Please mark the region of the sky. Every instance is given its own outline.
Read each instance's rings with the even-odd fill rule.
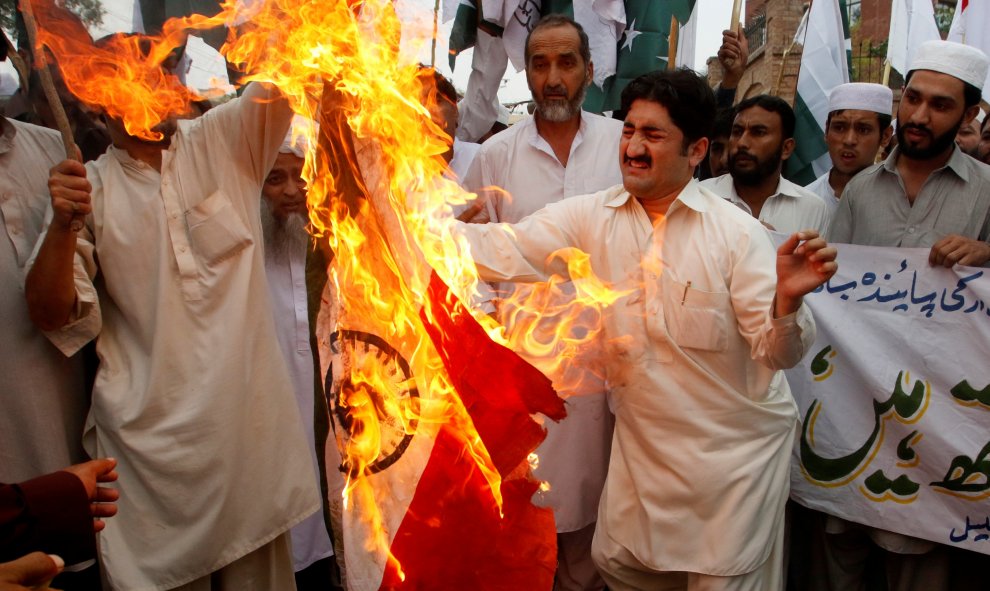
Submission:
[[[704,71],[706,59],[716,53],[721,41],[721,31],[726,28],[731,17],[732,0],[697,0],[694,18],[699,18],[697,43],[693,66],[696,70]],[[434,0],[397,0],[400,13],[408,26],[404,41],[406,51],[415,52],[418,57],[417,61],[429,64],[431,60],[430,36],[432,32]],[[199,90],[218,87],[226,89],[226,74],[222,57],[197,38],[192,38],[186,51],[192,60],[187,79],[187,85]],[[452,22],[440,23],[438,35],[435,64],[438,70],[452,79],[459,91],[465,90],[470,69],[472,49],[462,53],[458,58],[453,73],[449,69],[447,57],[447,42]],[[103,24],[93,32],[94,39],[111,32],[135,30],[134,0],[102,0],[106,13]],[[514,72],[510,63],[499,92],[501,103],[514,103],[529,100],[530,94],[523,72]],[[0,94],[11,94],[16,86],[12,67],[8,62],[0,65]]]

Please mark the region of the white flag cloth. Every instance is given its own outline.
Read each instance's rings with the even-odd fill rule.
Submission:
[[[442,7],[442,14],[441,19],[443,23],[449,22],[451,20],[455,17],[458,6],[463,3],[467,3],[467,0],[443,0],[441,7]]]
[[[933,6],[930,0],[893,0],[890,25],[887,58],[892,68],[903,75],[906,75],[918,47],[924,42],[941,39],[935,19]]]
[[[575,20],[583,27],[588,35],[594,68],[594,83],[601,88],[606,79],[615,74],[617,60],[616,45],[625,30],[626,22],[625,6],[622,0],[596,0],[592,2],[576,2],[573,6]]]
[[[490,130],[498,115],[498,89],[507,64],[507,56],[501,39],[492,36],[479,29],[476,44],[473,50],[472,68],[464,98],[458,105],[460,120],[456,134],[460,140],[475,142]]]
[[[946,40],[964,44],[980,49],[990,57],[990,0],[959,0],[948,35]],[[985,84],[983,90],[983,100],[990,103],[990,84]]]
[[[828,112],[828,96],[832,89],[841,84],[849,82],[846,47],[846,42],[838,0],[815,0],[807,14],[807,27],[797,87],[798,97],[813,115],[819,129],[819,133],[823,133]],[[827,149],[812,162],[815,176],[820,176],[832,168]]]
[[[694,64],[696,49],[698,21],[698,3],[696,3],[689,19],[686,23],[680,23],[678,37],[677,51],[675,61],[675,66],[679,67],[684,66],[691,68]]]

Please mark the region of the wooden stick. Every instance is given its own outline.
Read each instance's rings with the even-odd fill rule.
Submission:
[[[739,21],[740,17],[742,0],[734,0],[732,10],[729,30],[737,34],[740,34],[740,25]],[[735,60],[734,58],[727,58],[724,63],[724,67],[726,70],[734,66]]]
[[[671,19],[668,39],[669,43],[668,48],[667,70],[674,70],[676,66],[677,49],[679,33],[679,24],[676,16],[672,15]]]
[[[739,33],[740,29],[740,17],[742,0],[734,0],[732,9],[730,25],[730,30],[734,32]]]
[[[888,86],[892,67],[889,59],[885,59],[884,64],[884,68],[883,72],[882,83],[884,86]]]
[[[431,59],[430,66],[435,68],[438,29],[438,25],[440,4],[440,0],[435,0],[433,26],[433,31],[431,53]]]
[[[19,5],[23,17],[34,59],[34,66],[38,71],[44,93],[62,138],[66,159],[72,159],[80,161],[79,152],[74,141],[73,132],[64,108],[59,97],[47,62],[46,49],[38,44],[38,31],[31,0],[20,0]],[[80,231],[84,224],[83,216],[74,215],[70,225],[73,231]]]

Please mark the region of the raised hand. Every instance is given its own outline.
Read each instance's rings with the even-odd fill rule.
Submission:
[[[777,250],[777,279],[776,302],[774,316],[779,317],[796,312],[800,305],[803,297],[827,281],[837,271],[836,249],[827,245],[826,241],[814,230],[805,230],[792,234]]]

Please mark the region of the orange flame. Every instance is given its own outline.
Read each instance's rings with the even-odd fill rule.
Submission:
[[[241,22],[222,51],[230,62],[243,64],[249,80],[271,83],[279,88],[297,114],[316,121],[328,90],[341,120],[340,129],[309,127],[305,177],[312,230],[328,242],[334,254],[329,275],[339,303],[338,330],[378,336],[384,343],[374,349],[369,341],[344,348],[337,404],[347,409],[349,440],[341,442],[347,474],[345,502],[348,509],[359,511],[368,527],[367,550],[380,553],[401,573],[401,567],[389,553],[389,530],[379,507],[387,492],[375,488],[370,478],[375,468],[404,434],[434,438],[442,425],[451,426],[484,477],[492,504],[502,511],[501,479],[419,318],[421,309],[432,318],[426,292],[432,268],[464,303],[478,298],[477,273],[466,242],[452,231],[451,207],[475,198],[443,176],[449,140],[429,117],[434,104],[421,104],[423,78],[417,65],[398,51],[402,26],[389,0],[270,0],[246,8],[234,0],[226,0],[219,15],[168,23],[164,35],[151,41],[148,49],[122,37],[107,51],[96,51],[76,30],[61,28],[51,19],[41,20],[41,27],[52,31],[43,40],[63,65],[70,90],[85,101],[125,120],[130,133],[155,139],[154,125],[182,110],[191,96],[159,68],[170,50],[181,42],[183,29]],[[601,308],[620,296],[594,277],[586,254],[571,250],[563,253],[579,297],[550,309],[541,295],[560,288],[556,280],[520,307],[553,315],[560,330],[539,338],[524,329],[508,333],[476,305],[470,312],[494,340],[533,358],[555,357],[547,352],[564,350],[544,372],[559,372],[583,342],[594,339],[601,326]],[[331,174],[345,157],[361,172],[360,188],[372,197],[359,200]],[[318,149],[320,135],[341,132],[353,139],[352,151],[331,154]],[[120,79],[121,87],[97,88],[109,79]],[[592,322],[581,324],[588,308],[595,310]],[[49,7],[53,0],[34,0]]]
[[[82,22],[69,12],[55,4],[54,0],[21,0],[32,2],[38,23],[38,44],[47,47],[54,56],[65,83],[70,92],[91,108],[101,109],[110,116],[121,120],[129,134],[150,141],[162,140],[163,134],[156,127],[171,117],[187,115],[191,101],[201,98],[182,84],[177,77],[165,71],[162,66],[175,48],[185,42],[185,28],[192,23],[182,20],[170,21],[162,36],[151,36],[116,34],[95,46]],[[200,29],[223,23],[210,19],[200,19]]]

